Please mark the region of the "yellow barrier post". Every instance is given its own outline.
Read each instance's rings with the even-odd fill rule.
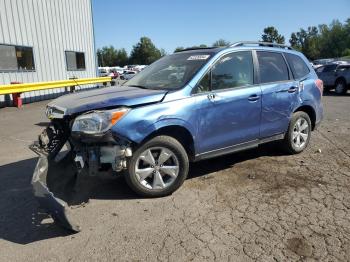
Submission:
[[[18,108],[21,108],[23,103],[22,104],[21,93],[14,93],[12,94],[13,106],[14,106]],[[19,82],[11,82],[11,85],[16,84],[22,84]]]

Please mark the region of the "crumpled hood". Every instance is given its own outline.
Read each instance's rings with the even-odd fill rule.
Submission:
[[[158,102],[162,100],[168,91],[160,90],[143,89],[130,86],[111,86],[113,87],[101,88],[87,91],[83,91],[72,94],[62,96],[52,101],[48,105],[48,107],[55,107],[63,111],[65,115],[69,115],[77,113],[109,107],[120,106],[133,106],[143,104]]]

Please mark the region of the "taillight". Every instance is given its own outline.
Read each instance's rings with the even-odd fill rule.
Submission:
[[[317,79],[316,81],[315,79],[315,83],[321,94],[322,97],[323,94],[323,88],[324,90],[323,81],[321,79]]]

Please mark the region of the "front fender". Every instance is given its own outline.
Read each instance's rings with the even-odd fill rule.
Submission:
[[[170,117],[164,117],[166,118],[161,118],[155,122],[144,120],[139,121],[136,128],[132,129],[124,130],[119,129],[117,132],[117,135],[120,135],[125,138],[138,144],[140,143],[147,137],[158,130],[164,127],[175,126],[179,126],[184,128],[188,130],[191,134],[194,141],[195,141],[195,137],[196,131],[193,125],[187,121],[182,119]]]
[[[152,133],[161,128],[169,126],[180,126],[188,130],[191,134],[195,142],[197,131],[198,123],[200,119],[199,103],[197,103],[196,97],[189,97],[184,99],[177,99],[173,101],[164,102],[132,109],[128,114],[119,121],[116,125],[112,127],[112,133],[117,136],[120,136],[136,143],[140,143],[141,142]]]

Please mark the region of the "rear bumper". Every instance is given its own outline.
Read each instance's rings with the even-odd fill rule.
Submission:
[[[70,217],[70,211],[67,203],[61,199],[55,196],[53,192],[49,188],[48,183],[50,167],[54,169],[58,163],[54,163],[52,167],[50,165],[51,161],[44,155],[40,155],[34,171],[31,183],[32,185],[34,195],[38,202],[41,208],[45,210],[54,220],[54,221],[70,231],[76,232],[80,232],[80,227],[74,223]]]

